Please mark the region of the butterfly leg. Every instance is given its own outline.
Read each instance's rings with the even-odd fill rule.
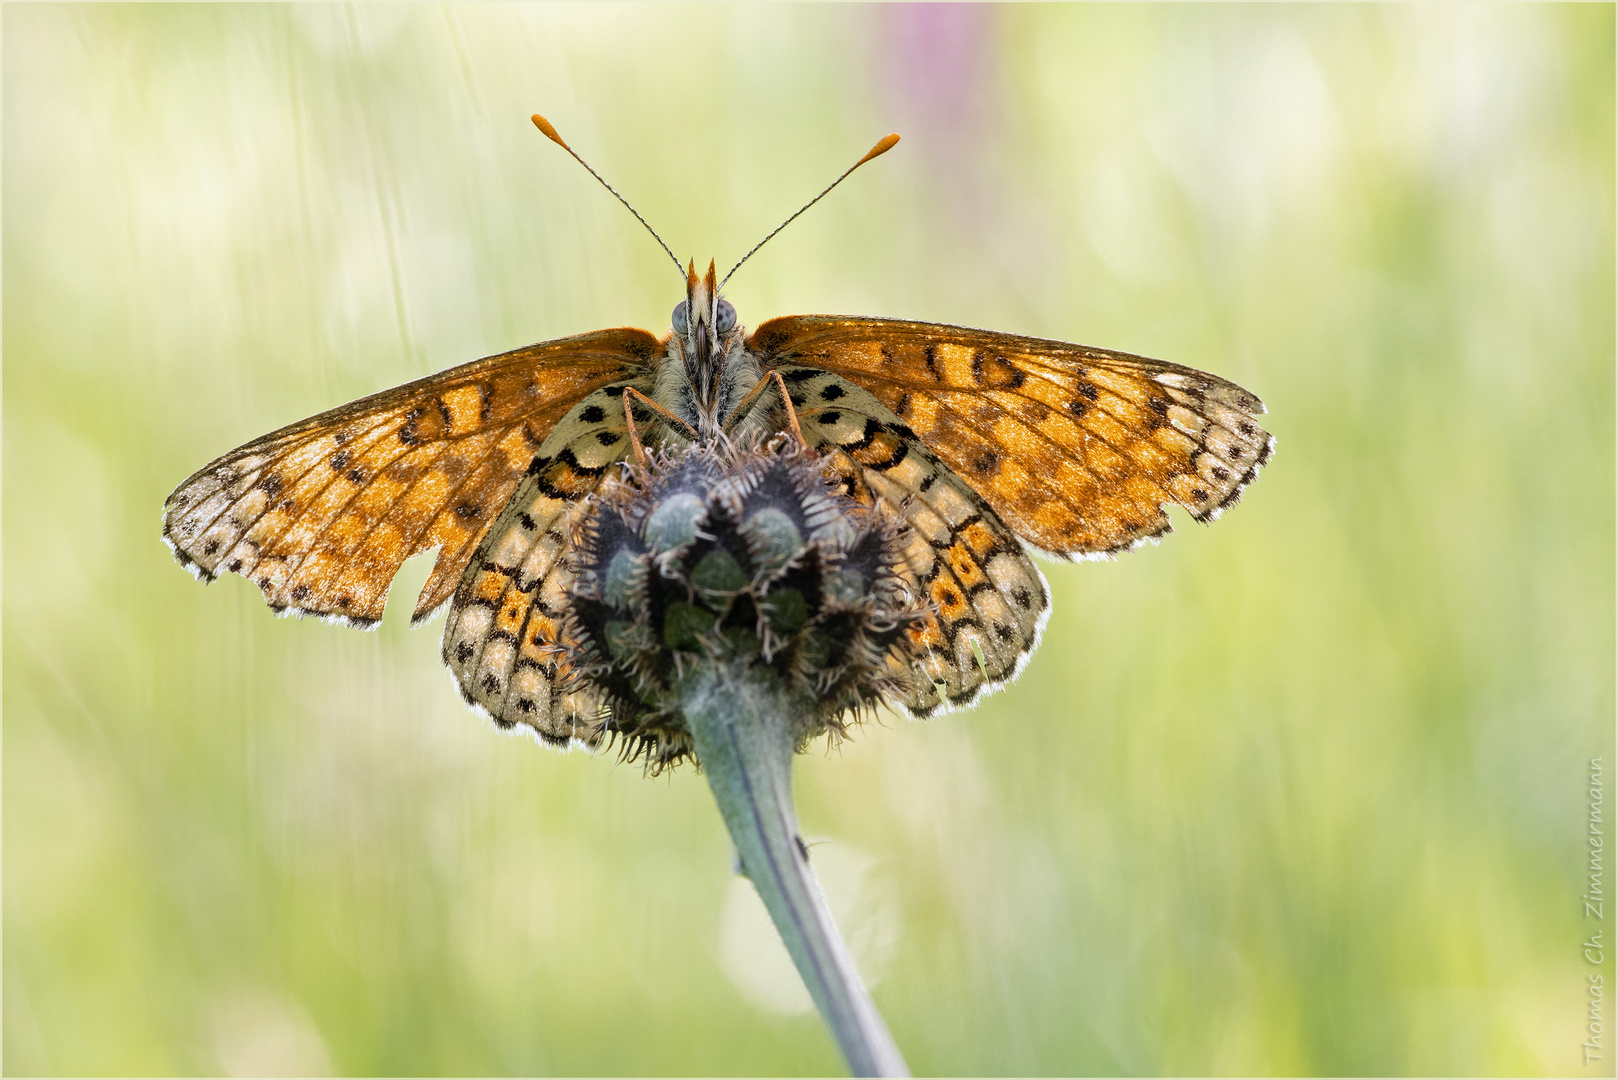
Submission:
[[[768,378],[761,378],[742,398],[732,410],[722,426],[722,431],[728,435],[744,417],[755,400],[770,384]]]
[[[643,469],[647,467],[649,460],[635,422],[630,401],[631,395],[673,424],[685,430],[692,441],[698,441],[700,437],[697,431],[662,405],[634,387],[626,387],[623,392],[623,405],[626,423],[637,465]]]
[[[808,445],[804,437],[791,396],[779,371],[773,369],[768,375],[780,392],[788,423],[789,428],[800,446],[807,449]]]
[[[637,468],[644,473],[649,466],[649,458],[638,432],[629,398],[630,390],[626,389],[623,394],[622,401],[629,439]]]
[[[779,389],[787,416],[788,428],[801,446],[807,447],[790,394],[779,371],[772,370],[746,394],[733,410],[723,426],[723,430],[728,434],[740,421],[745,415],[754,399],[772,385]]]

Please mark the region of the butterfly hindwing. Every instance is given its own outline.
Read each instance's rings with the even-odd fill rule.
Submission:
[[[1180,365],[1059,342],[936,324],[867,318],[798,316],[773,319],[760,326],[748,343],[765,367],[802,363],[837,373],[866,390],[912,428],[934,453],[992,505],[1020,537],[1047,553],[1071,557],[1111,554],[1168,531],[1167,504],[1180,504],[1199,520],[1210,520],[1236,500],[1270,456],[1274,442],[1254,419],[1265,410],[1256,396],[1225,380]]]
[[[472,556],[451,603],[441,653],[461,687],[463,697],[503,727],[526,724],[548,742],[598,744],[603,734],[596,697],[576,679],[561,650],[562,624],[573,581],[569,558],[574,521],[584,501],[630,451],[621,395],[624,384],[646,392],[651,381],[644,379],[595,391],[580,402],[556,426]]]
[[[915,433],[872,395],[833,373],[806,367],[782,367],[781,373],[794,403],[806,441],[828,457],[830,470],[841,476],[846,494],[869,505],[880,499],[906,521],[902,576],[915,597],[934,608],[934,614],[909,630],[918,659],[914,691],[904,703],[909,712],[924,717],[941,707],[962,705],[1015,677],[1036,644],[1049,610],[1049,592],[1043,577],[1015,536],[990,506],[916,438]]]
[[[641,329],[615,329],[553,341],[483,359],[359,400],[272,433],[229,453],[190,477],[169,496],[164,509],[164,538],[179,560],[205,581],[230,571],[253,579],[277,612],[314,614],[368,627],[380,619],[390,583],[405,559],[438,547],[440,554],[414,610],[419,621],[446,602],[489,523],[498,515],[559,418],[592,390],[644,376],[662,349],[656,338]]]

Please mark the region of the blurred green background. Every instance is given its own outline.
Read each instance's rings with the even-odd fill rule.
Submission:
[[[826,1073],[841,1065],[730,873],[728,841],[699,774],[666,777],[504,736],[465,711],[437,658],[437,632],[404,625],[427,563],[407,565],[380,633],[274,619],[245,580],[198,586],[158,542],[161,500],[188,473],[255,435],[369,392],[526,342],[627,323],[665,331],[681,282],[629,215],[527,121],[539,110],[686,256],[728,264],[890,129],[905,141],[754,257],[728,291],[746,323],[807,311],[932,319],[1091,343],[1209,368],[1263,395],[1280,443],[1276,460],[1233,513],[1112,563],[1046,566],[1056,612],[1025,677],[969,714],[868,726],[841,749],[799,759],[799,806],[830,892],[911,1066],[923,1073],[1610,1073],[1612,1057],[1584,1066],[1588,974],[1579,945],[1604,924],[1582,916],[1589,759],[1614,764],[1614,16],[1612,7],[5,7],[4,14],[4,1069],[16,1073]]]

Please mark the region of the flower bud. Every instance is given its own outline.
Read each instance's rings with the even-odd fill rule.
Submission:
[[[756,450],[728,450],[699,445],[654,456],[648,468],[605,483],[575,528],[574,594],[563,637],[572,665],[601,695],[607,731],[623,738],[626,758],[645,757],[653,771],[693,755],[691,737],[677,705],[679,683],[704,663],[756,664],[809,706],[797,725],[800,744],[825,731],[842,734],[846,718],[910,690],[914,660],[905,626],[926,615],[901,585],[901,523],[882,505],[871,509],[835,493],[817,455],[782,438]]]

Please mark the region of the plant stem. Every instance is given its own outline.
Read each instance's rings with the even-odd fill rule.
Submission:
[[[681,705],[695,742],[700,762],[739,855],[743,871],[754,884],[850,1070],[856,1076],[910,1076],[906,1064],[857,971],[809,867],[798,833],[791,792],[791,767],[798,736],[792,718],[808,716],[813,703],[787,693],[768,669],[742,662],[701,663],[680,684]]]

